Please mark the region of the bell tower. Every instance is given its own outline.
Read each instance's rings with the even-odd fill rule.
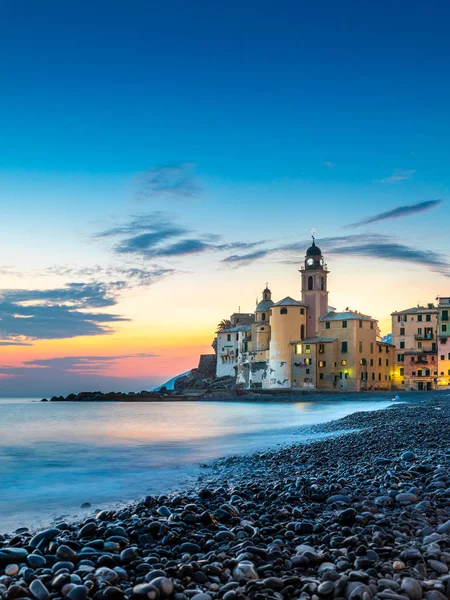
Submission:
[[[308,316],[306,326],[306,333],[307,337],[315,337],[318,333],[318,319],[328,311],[328,299],[327,280],[328,270],[323,258],[321,250],[315,243],[315,239],[313,234],[312,239],[312,245],[307,249],[305,259],[304,267],[300,270],[302,279],[302,300],[308,307]]]

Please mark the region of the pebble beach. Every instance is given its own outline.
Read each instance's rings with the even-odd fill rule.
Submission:
[[[112,600],[187,600],[251,600],[300,598],[306,600],[348,599],[353,600],[446,600],[450,595],[450,396],[443,392],[427,394],[412,404],[394,404],[386,410],[356,413],[316,428],[318,432],[345,432],[324,440],[249,455],[222,459],[207,465],[195,488],[172,495],[149,496],[119,509],[103,510],[79,522],[63,522],[39,532],[24,527],[0,538],[0,597],[12,600],[19,598],[85,600],[89,598]]]

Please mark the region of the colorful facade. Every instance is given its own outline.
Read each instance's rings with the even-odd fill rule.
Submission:
[[[272,301],[272,292],[266,287],[255,310],[253,323],[240,327],[235,327],[217,333],[217,376],[235,373],[237,385],[244,388],[341,390],[356,391],[391,388],[395,357],[394,346],[381,341],[377,321],[368,315],[348,310],[339,313],[328,307],[328,269],[321,252],[314,241],[306,253],[304,265],[301,269],[301,301],[289,296],[277,302]]]

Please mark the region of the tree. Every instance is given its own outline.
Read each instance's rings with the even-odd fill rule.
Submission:
[[[228,319],[222,319],[222,321],[218,324],[217,329],[217,331],[223,331],[232,327],[231,321]]]

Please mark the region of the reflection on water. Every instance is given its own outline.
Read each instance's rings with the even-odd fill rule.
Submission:
[[[0,399],[0,479],[2,483],[0,498],[0,531],[7,531],[21,524],[32,525],[38,519],[44,522],[63,513],[74,514],[83,502],[90,502],[94,508],[141,496],[147,493],[162,493],[189,486],[198,474],[198,464],[225,455],[249,452],[303,439],[308,435],[307,426],[332,420],[360,410],[372,410],[390,406],[390,400],[344,400],[290,403],[196,402],[146,403],[41,403],[28,400],[12,401]]]

